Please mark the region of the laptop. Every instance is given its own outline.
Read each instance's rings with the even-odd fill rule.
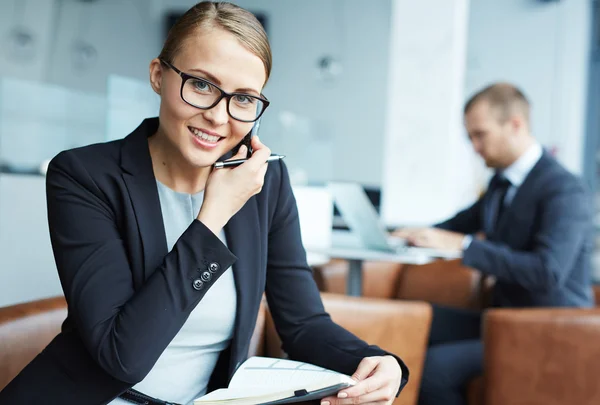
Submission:
[[[345,222],[358,239],[355,246],[342,246],[350,248],[354,247],[390,253],[397,253],[426,255],[431,257],[452,259],[462,257],[461,252],[447,251],[443,250],[408,246],[407,240],[391,236],[381,222],[378,214],[361,185],[349,182],[329,182],[328,186],[334,201],[341,215]]]

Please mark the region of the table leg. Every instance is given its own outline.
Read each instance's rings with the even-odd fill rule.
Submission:
[[[362,296],[362,280],[363,276],[362,271],[362,260],[351,259],[353,260],[349,260],[349,271],[347,281],[347,295],[352,296]]]

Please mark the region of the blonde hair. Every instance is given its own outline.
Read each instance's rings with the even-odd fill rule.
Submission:
[[[526,121],[529,122],[530,110],[530,104],[523,92],[515,86],[509,83],[494,83],[479,91],[470,98],[465,105],[463,114],[467,114],[472,107],[479,102],[484,100],[488,102],[490,106],[499,112],[498,117],[501,122],[505,121],[514,113],[519,112],[523,115]]]
[[[231,33],[251,52],[258,56],[264,64],[267,81],[272,67],[272,55],[270,45],[265,31],[262,25],[252,13],[238,6],[228,2],[221,2],[203,1],[195,5],[180,17],[170,30],[161,52],[159,58],[171,63],[186,41],[200,29],[219,27]]]

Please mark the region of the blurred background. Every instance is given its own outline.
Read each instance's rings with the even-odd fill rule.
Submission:
[[[494,81],[509,81],[521,87],[532,103],[533,134],[571,171],[580,175],[595,195],[597,240],[596,277],[600,280],[600,55],[599,1],[589,0],[369,0],[239,0],[233,2],[254,12],[265,26],[273,48],[274,64],[272,76],[263,93],[272,101],[261,125],[261,138],[274,151],[285,155],[294,184],[322,184],[331,180],[357,181],[365,188],[386,226],[425,225],[447,217],[471,202],[484,190],[490,175],[471,148],[462,124],[462,105],[473,92]],[[0,258],[0,306],[55,295],[61,292],[49,244],[45,210],[44,165],[62,149],[124,137],[146,117],[156,115],[159,101],[148,85],[148,64],[157,56],[171,24],[195,1],[181,0],[0,0]]]

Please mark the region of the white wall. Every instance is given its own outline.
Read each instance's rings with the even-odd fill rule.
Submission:
[[[275,150],[287,155],[286,159],[292,170],[302,170],[311,181],[352,180],[371,185],[379,185],[381,181],[382,138],[384,133],[386,84],[390,20],[390,0],[370,0],[367,5],[363,0],[321,0],[299,1],[239,0],[235,3],[254,11],[266,11],[268,15],[268,29],[274,56],[273,75],[264,92],[273,102],[266,115],[261,128],[262,138]],[[331,56],[339,60],[343,71],[331,81],[319,79],[317,61],[324,56]]]
[[[4,75],[24,78],[27,77],[33,80],[43,80],[48,67],[48,59],[51,52],[53,41],[53,20],[57,10],[55,6],[56,0],[30,0],[26,2],[19,0],[1,0],[0,5],[0,39],[2,52],[0,52],[0,75]],[[14,34],[18,32],[29,35],[30,41],[19,40],[20,36]]]
[[[546,146],[556,150],[558,158],[572,171],[581,173],[583,166],[583,148],[585,137],[585,113],[591,30],[591,0],[568,0],[552,2],[525,0],[471,0],[469,26],[468,63],[466,87],[467,96],[494,81],[510,81],[521,87],[532,103],[532,123],[534,135]]]
[[[253,11],[267,13],[274,58],[274,71],[265,92],[272,102],[261,127],[262,138],[275,150],[288,155],[288,164],[300,177],[319,182],[331,179],[354,180],[377,186],[381,181],[382,140],[384,120],[390,0],[371,0],[367,7],[362,0],[321,0],[299,1],[239,0],[234,2]],[[36,48],[35,65],[23,71],[21,63],[0,54],[0,75],[40,80],[82,91],[106,94],[108,75],[113,74],[147,81],[149,61],[159,53],[162,42],[164,13],[168,10],[184,10],[196,2],[188,0],[164,0],[98,1],[94,2],[29,0],[24,26],[40,31],[40,37],[47,39]],[[320,58],[330,56],[340,63],[342,72],[331,81],[321,79],[317,65]],[[95,51],[89,59],[75,49],[78,43],[88,44]],[[0,16],[10,17],[12,11],[12,3],[0,2]]]
[[[437,222],[453,214],[465,201],[460,197],[475,198],[476,190],[471,162],[473,155],[469,149],[464,134],[460,112],[464,98],[464,81],[467,47],[467,27],[469,0],[424,0],[417,2],[409,0],[394,0],[392,10],[393,29],[390,50],[390,66],[388,78],[387,121],[384,143],[385,153],[382,168],[383,175],[382,210],[384,220],[389,226],[410,225],[415,226]]]

